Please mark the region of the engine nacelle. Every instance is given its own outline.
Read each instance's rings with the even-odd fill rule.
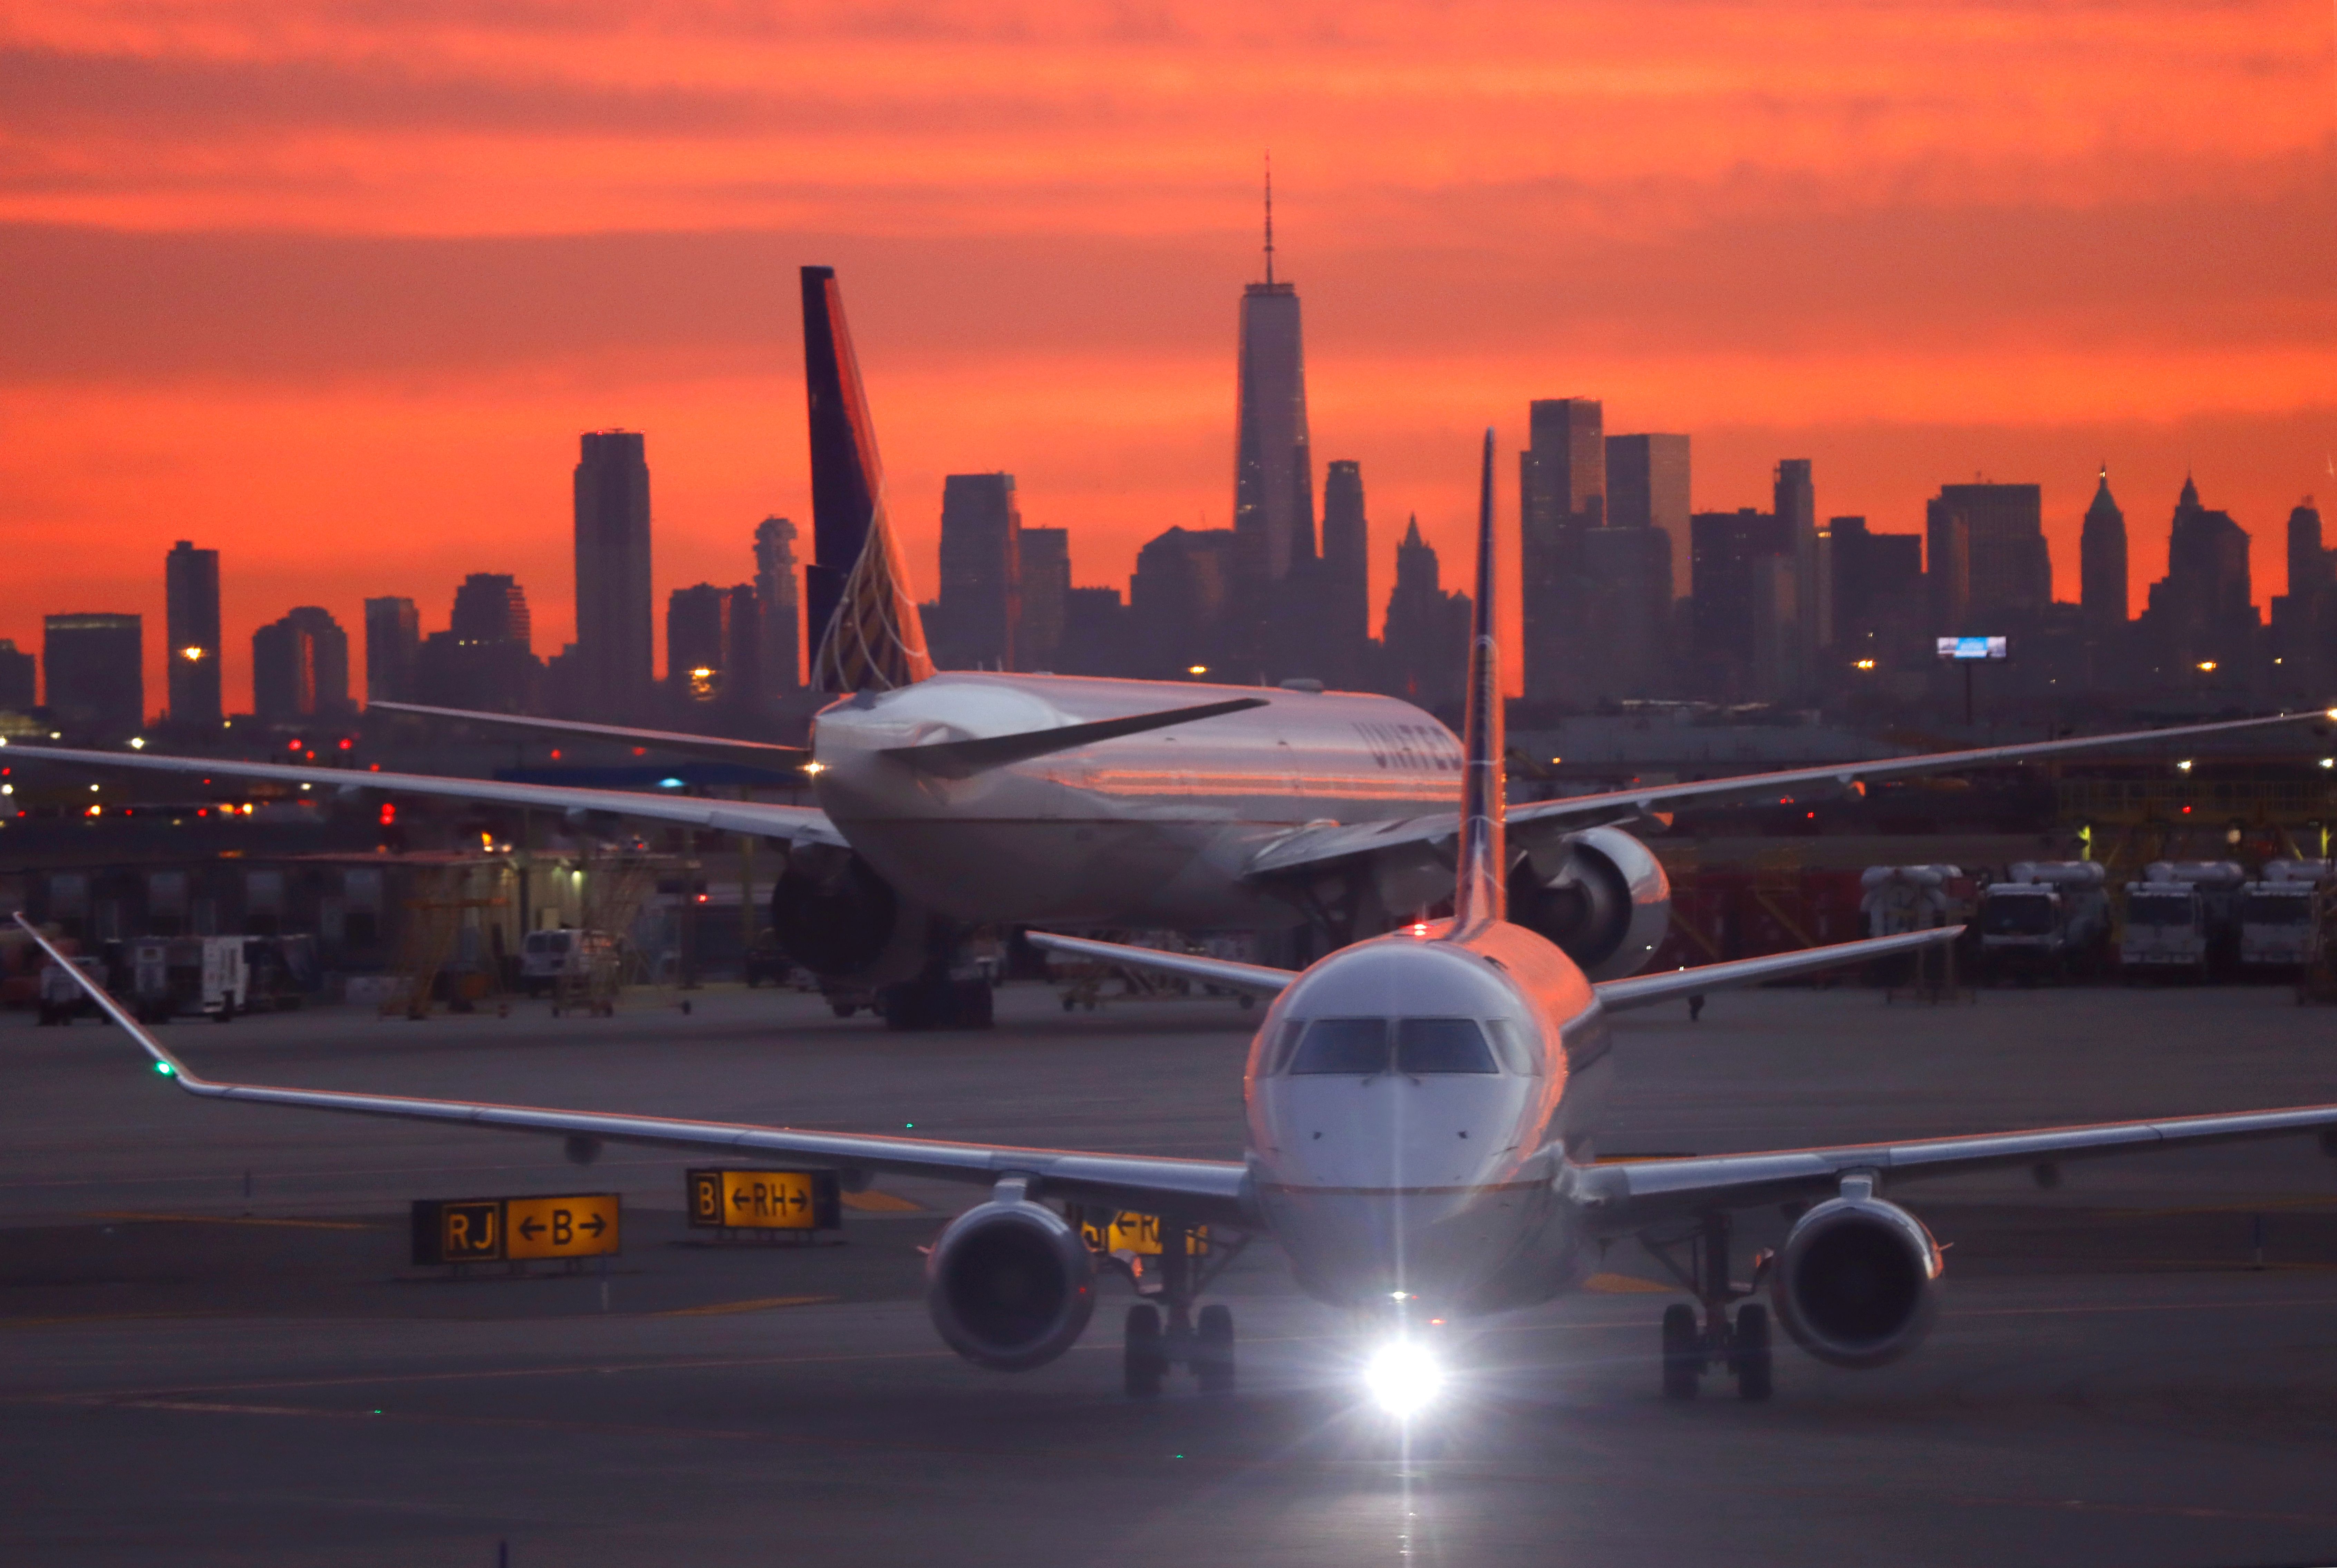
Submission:
[[[1091,1317],[1095,1298],[1092,1256],[1079,1231],[1055,1212],[1035,1203],[992,1201],[963,1213],[945,1230],[926,1260],[929,1314],[944,1341],[960,1355],[982,1367],[1008,1371],[1033,1368],[1059,1358],[1077,1341]]]
[[[787,956],[820,976],[881,980],[914,973],[923,958],[924,921],[904,905],[893,888],[858,854],[839,845],[812,844],[792,848],[773,892],[771,911],[774,934]]]
[[[1510,919],[1545,937],[1569,954],[1592,981],[1617,979],[1638,972],[1662,942],[1669,924],[1670,888],[1661,864],[1643,842],[1620,828],[1600,827],[1570,833],[1520,861],[1510,874]]]
[[[1866,1368],[1882,1365],[1914,1349],[1927,1334],[1938,1310],[1942,1258],[1923,1223],[1902,1208],[1869,1195],[1836,1198],[1812,1209],[1793,1227],[1774,1264],[1772,1293],[1778,1315],[1795,1341],[1816,1359],[1842,1367]]]

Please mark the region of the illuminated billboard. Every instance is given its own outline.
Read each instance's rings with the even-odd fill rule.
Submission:
[[[1959,661],[2001,660],[2009,657],[2009,638],[2003,636],[1961,636],[1937,638],[1937,656],[1940,659]]]

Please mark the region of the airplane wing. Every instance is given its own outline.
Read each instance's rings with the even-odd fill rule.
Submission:
[[[1198,955],[1178,954],[1139,947],[1032,930],[1025,933],[1029,942],[1038,948],[1267,996],[1277,994],[1298,978],[1297,971]]]
[[[197,1096],[360,1115],[469,1125],[490,1129],[740,1155],[775,1156],[847,1171],[905,1174],[989,1186],[1012,1175],[1031,1178],[1032,1196],[1045,1195],[1249,1229],[1247,1166],[1240,1163],[1090,1153],[797,1130],[781,1127],[219,1082],[194,1074],[88,975],[67,960],[19,913],[15,923],[73,975],[93,1001],[144,1049],[157,1071]]]
[[[777,769],[797,768],[812,757],[809,749],[773,743],[513,715],[479,712],[378,699],[369,702],[369,708],[516,731],[552,739],[564,737],[609,742],[647,749]]]
[[[1852,788],[1866,781],[2192,739],[2281,725],[2337,719],[2337,709],[1854,762],[1702,781],[1642,786],[1510,806],[1505,816],[1511,836],[1559,833],[1642,817],[1686,805]],[[1444,851],[1458,831],[1456,816],[1446,812],[1384,822],[1301,828],[1266,843],[1252,857],[1245,873],[1255,880],[1315,871],[1357,857]]]
[[[346,794],[371,791],[437,796],[558,811],[574,816],[589,813],[640,818],[796,842],[845,845],[845,839],[820,810],[809,807],[668,794],[429,775],[28,745],[0,740],[8,761],[21,758],[83,765],[299,784]]]
[[[1748,986],[1847,965],[1953,940],[1965,928],[1955,926],[1836,944],[1793,952],[1718,963],[1597,983],[1592,988],[1609,1011],[1633,1008],[1678,998]],[[1298,978],[1297,972],[1199,955],[1196,956],[1031,930],[1026,937],[1036,947],[1265,995],[1277,994]]]
[[[1832,1193],[1847,1174],[1870,1172],[1879,1178],[1878,1191],[1902,1181],[2010,1166],[2054,1165],[2062,1162],[2318,1132],[2323,1152],[2337,1152],[2337,1104],[2153,1120],[2105,1123],[2019,1132],[1713,1156],[1653,1159],[1593,1166],[1577,1171],[1578,1191],[1602,1233],[1625,1234],[1656,1222],[1718,1209],[1741,1209]]]

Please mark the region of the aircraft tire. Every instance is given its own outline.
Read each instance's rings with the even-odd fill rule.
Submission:
[[[1198,1316],[1192,1364],[1199,1392],[1206,1396],[1231,1395],[1236,1384],[1235,1330],[1230,1309],[1218,1303],[1204,1307]]]
[[[1677,1302],[1665,1309],[1661,1325],[1662,1358],[1662,1389],[1664,1398],[1674,1401],[1697,1398],[1702,1361],[1694,1308]]]
[[[1759,1304],[1748,1304],[1739,1309],[1735,1319],[1735,1333],[1731,1359],[1741,1400],[1755,1402],[1768,1400],[1773,1391],[1773,1350],[1768,1309]]]
[[[1168,1365],[1162,1339],[1162,1320],[1158,1308],[1148,1303],[1129,1307],[1125,1321],[1123,1368],[1124,1392],[1130,1398],[1149,1399],[1159,1397]]]

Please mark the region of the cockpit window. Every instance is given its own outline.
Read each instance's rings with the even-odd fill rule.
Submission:
[[[1306,1027],[1305,1020],[1288,1020],[1284,1023],[1265,1070],[1268,1076],[1281,1073],[1288,1067]]]
[[[1523,1037],[1521,1026],[1514,1022],[1497,1018],[1486,1020],[1485,1027],[1493,1043],[1495,1051],[1504,1070],[1521,1076],[1535,1076],[1536,1068],[1533,1055]]]
[[[1498,1070],[1492,1053],[1477,1021],[1466,1018],[1407,1018],[1397,1020],[1395,1068],[1399,1073],[1414,1076],[1451,1074],[1495,1074]]]
[[[1374,1075],[1387,1071],[1389,1053],[1387,1020],[1376,1018],[1315,1019],[1308,1027],[1289,1070],[1294,1075]]]

